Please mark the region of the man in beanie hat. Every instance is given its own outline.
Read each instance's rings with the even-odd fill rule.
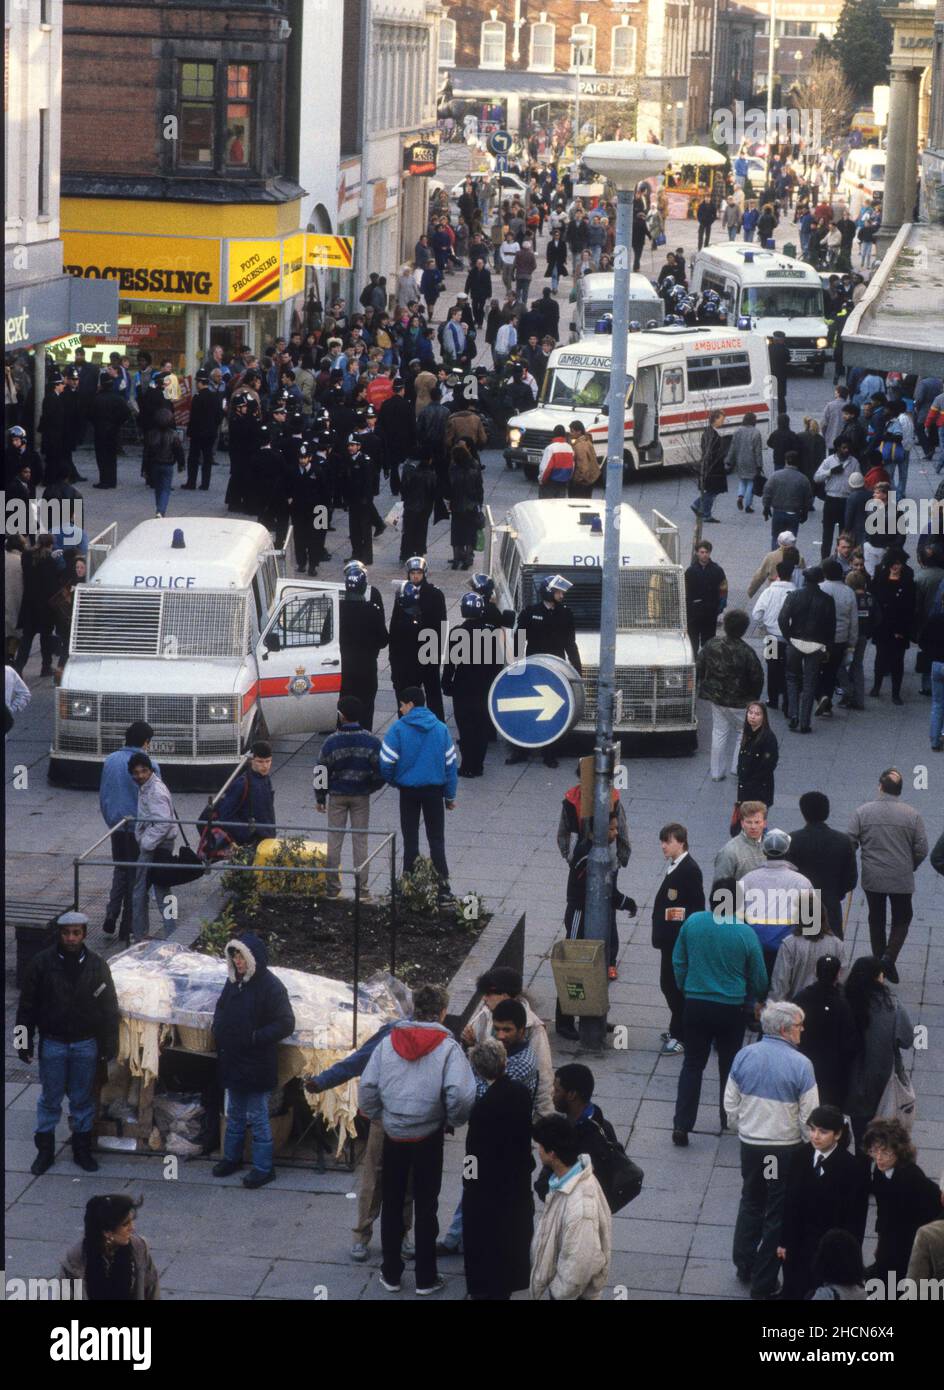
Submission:
[[[783,830],[772,828],[766,831],[761,842],[765,858],[764,864],[747,872],[739,882],[743,893],[743,918],[757,933],[763,952],[768,975],[772,974],[777,952],[782,941],[801,920],[802,909],[804,924],[815,916],[815,935],[819,930],[819,902],[810,880],[798,871],[789,858],[792,837]],[[806,895],[801,899],[801,890],[806,890]]]
[[[93,1088],[98,1060],[110,1061],[117,1056],[119,1015],[116,993],[107,962],[85,946],[88,918],[78,912],[66,912],[57,919],[57,941],[35,956],[28,966],[16,1015],[15,1043],[20,1061],[29,1065],[33,1061],[35,1031],[40,1033],[39,1073],[42,1089],[37,1108],[37,1127],[34,1140],[38,1152],[30,1171],[38,1177],[54,1163],[56,1127],[61,1117],[63,1097],[68,1095],[74,1160],[85,1172],[97,1171],[98,1165],[91,1154],[94,1105]]]
[[[797,545],[796,533],[788,529],[777,534],[777,547],[766,554],[762,563],[752,578],[747,591],[748,597],[752,597],[768,582],[776,577],[777,565],[783,561],[788,550],[793,551]],[[805,560],[800,554],[795,568],[801,573],[805,568]]]
[[[866,516],[866,507],[870,494],[865,485],[864,475],[857,470],[848,477],[849,494],[846,499],[843,523],[843,530],[851,534],[857,547],[864,543],[866,534],[865,524]]]

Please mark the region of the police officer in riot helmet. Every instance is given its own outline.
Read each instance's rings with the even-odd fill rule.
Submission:
[[[556,656],[569,662],[579,674],[583,672],[576,640],[574,615],[564,602],[567,592],[574,586],[560,574],[541,578],[537,586],[537,601],[526,607],[518,614],[516,630],[524,635],[526,657],[541,654]],[[507,765],[527,761],[528,755],[524,749],[515,749],[506,760]],[[548,767],[558,767],[558,761],[551,746],[543,750],[543,760]]]
[[[361,561],[352,559],[346,562],[343,567],[343,576],[345,584],[350,574],[362,574],[366,580],[365,594],[368,602],[375,606],[385,620],[385,608],[380,590],[370,582],[367,568]]]
[[[444,592],[429,582],[427,560],[421,556],[411,556],[406,562],[407,582],[399,586],[390,620],[390,657],[391,677],[395,694],[411,685],[423,686],[427,700],[427,706],[440,720],[444,720],[440,673],[442,637],[446,622],[446,605]]]
[[[483,775],[491,723],[488,712],[488,692],[503,663],[503,647],[499,631],[486,621],[486,604],[481,594],[469,591],[460,601],[461,623],[450,632],[443,677],[443,691],[452,698],[461,756],[459,776],[471,778]]]
[[[481,572],[470,575],[468,586],[471,591],[481,596],[485,605],[485,622],[495,627],[504,627],[513,628],[515,623],[515,613],[511,610],[500,610],[494,600],[495,588],[494,580],[487,574]]]
[[[370,586],[367,569],[357,561],[345,565],[344,578],[345,591],[339,605],[339,636],[341,659],[341,696],[356,696],[362,703],[364,710],[362,722],[364,728],[371,731],[378,683],[377,663],[380,651],[388,645],[389,639],[381,601],[379,608],[372,600],[372,595],[378,592]]]

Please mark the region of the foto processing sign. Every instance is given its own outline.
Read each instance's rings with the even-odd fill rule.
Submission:
[[[250,304],[269,302],[279,302],[281,285],[281,243],[277,240],[229,240],[228,247],[227,303]]]

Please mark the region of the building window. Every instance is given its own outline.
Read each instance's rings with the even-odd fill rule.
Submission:
[[[49,109],[39,109],[39,148],[37,212],[39,216],[48,216],[49,209]]]
[[[456,37],[456,22],[451,19],[442,19],[440,27],[439,56],[439,66],[451,67],[455,65]]]
[[[215,152],[214,130],[215,122],[215,64],[185,62],[181,64],[180,83],[180,121],[178,147],[178,161],[180,165],[213,167]]]
[[[503,22],[487,21],[482,24],[481,33],[481,68],[504,69],[506,59],[506,26]]]
[[[570,68],[572,72],[577,70],[578,66],[581,71],[591,72],[595,71],[596,63],[596,26],[585,24],[581,24],[573,27],[571,35],[571,63]],[[577,60],[579,56],[579,65]]]
[[[529,66],[531,70],[553,72],[555,65],[555,40],[556,26],[552,23],[542,23],[531,25],[531,42]]]
[[[636,30],[628,25],[613,28],[612,35],[612,73],[617,74],[624,74],[631,73],[635,70],[636,50]]]
[[[252,135],[253,131],[254,73],[252,64],[227,64],[227,90],[225,152],[225,163],[233,167],[250,168],[253,161]]]

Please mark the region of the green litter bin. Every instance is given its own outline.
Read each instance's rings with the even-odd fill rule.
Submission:
[[[786,256],[795,259],[797,258],[797,249],[794,243],[786,243],[783,248],[782,253]]]
[[[564,940],[554,943],[551,954],[551,961],[561,1013],[571,1016],[605,1016],[609,1007],[606,962],[606,943],[598,940]]]

